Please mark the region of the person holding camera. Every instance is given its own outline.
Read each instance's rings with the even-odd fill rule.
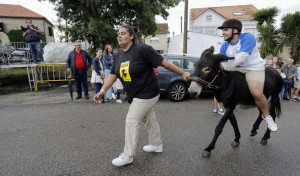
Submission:
[[[40,34],[43,32],[37,28],[39,27],[37,27],[32,24],[32,20],[28,19],[26,21],[27,29],[24,31],[23,36],[24,37],[26,38],[26,43],[28,43],[28,47],[30,48],[31,54],[33,58],[34,61],[32,62],[37,63],[37,58],[36,53],[38,54],[38,58],[39,56],[41,62],[44,62],[43,54],[41,49],[40,42]]]

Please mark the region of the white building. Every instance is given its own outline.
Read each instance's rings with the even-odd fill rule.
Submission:
[[[252,21],[253,17],[252,18],[251,13],[256,12],[257,8],[252,5],[241,5],[237,6],[231,6],[217,7],[199,8],[195,8],[190,10],[190,30],[194,32],[205,33],[205,34],[216,35],[221,36],[221,30],[218,30],[217,27],[222,25],[223,22],[227,19],[234,18],[239,19],[242,23],[243,25],[242,32],[248,32],[252,33],[256,38],[258,34],[258,32],[256,29],[257,22],[256,21]]]
[[[31,19],[33,23],[33,25],[37,26],[44,34],[46,39],[46,42],[53,42],[54,40],[54,36],[53,29],[54,25],[45,17],[35,12],[20,5],[4,4],[0,4],[0,39],[2,43],[8,43],[10,42],[8,37],[7,34],[9,31],[17,29],[20,30],[22,26],[26,27],[26,19]]]
[[[157,31],[155,32],[155,36],[151,36],[145,37],[145,44],[152,46],[157,52],[162,53],[168,49],[169,36],[168,23],[157,23]]]
[[[253,34],[257,38],[259,34],[256,28],[257,22],[252,20],[251,13],[256,12],[257,8],[252,5],[241,5],[239,6],[211,7],[203,8],[196,8],[190,9],[190,30],[188,31],[187,50],[187,54],[190,54],[200,56],[203,51],[211,46],[215,46],[215,53],[219,52],[221,45],[224,41],[222,37],[222,30],[217,29],[226,19],[235,18],[239,19],[243,25],[242,32],[249,32]],[[168,53],[183,53],[183,34],[178,34],[180,35],[173,36],[170,40],[168,49]]]

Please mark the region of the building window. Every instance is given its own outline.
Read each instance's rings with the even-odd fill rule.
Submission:
[[[159,37],[151,37],[150,40],[151,43],[159,43]]]
[[[3,23],[0,23],[0,32],[4,32],[4,27]]]
[[[53,31],[52,27],[48,27],[49,36],[53,36]]]
[[[212,22],[212,15],[206,15],[206,22]]]
[[[213,35],[217,35],[217,27],[212,27],[198,26],[194,26],[192,29],[193,32],[196,32],[206,34]]]
[[[236,16],[242,16],[244,14],[241,12],[234,12],[233,15]]]

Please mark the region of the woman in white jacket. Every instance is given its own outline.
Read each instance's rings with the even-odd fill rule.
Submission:
[[[91,79],[91,83],[94,83],[95,85],[95,93],[97,94],[100,90],[101,89],[104,82],[105,72],[104,67],[102,53],[103,55],[102,49],[98,48],[96,50],[96,56],[93,60],[93,66],[94,66]],[[100,102],[101,103],[105,102],[104,101],[104,97],[103,97]]]

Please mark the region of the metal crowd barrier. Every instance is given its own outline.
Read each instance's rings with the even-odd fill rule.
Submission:
[[[41,84],[46,84],[51,85],[51,83],[58,82],[65,82],[69,81],[68,77],[71,73],[72,72],[67,72],[66,67],[66,63],[46,63],[44,64],[37,64],[34,68],[35,91],[38,91],[38,85]],[[91,73],[93,69],[92,67],[88,70],[87,78],[89,83],[91,78]],[[72,81],[75,79],[71,79]]]

